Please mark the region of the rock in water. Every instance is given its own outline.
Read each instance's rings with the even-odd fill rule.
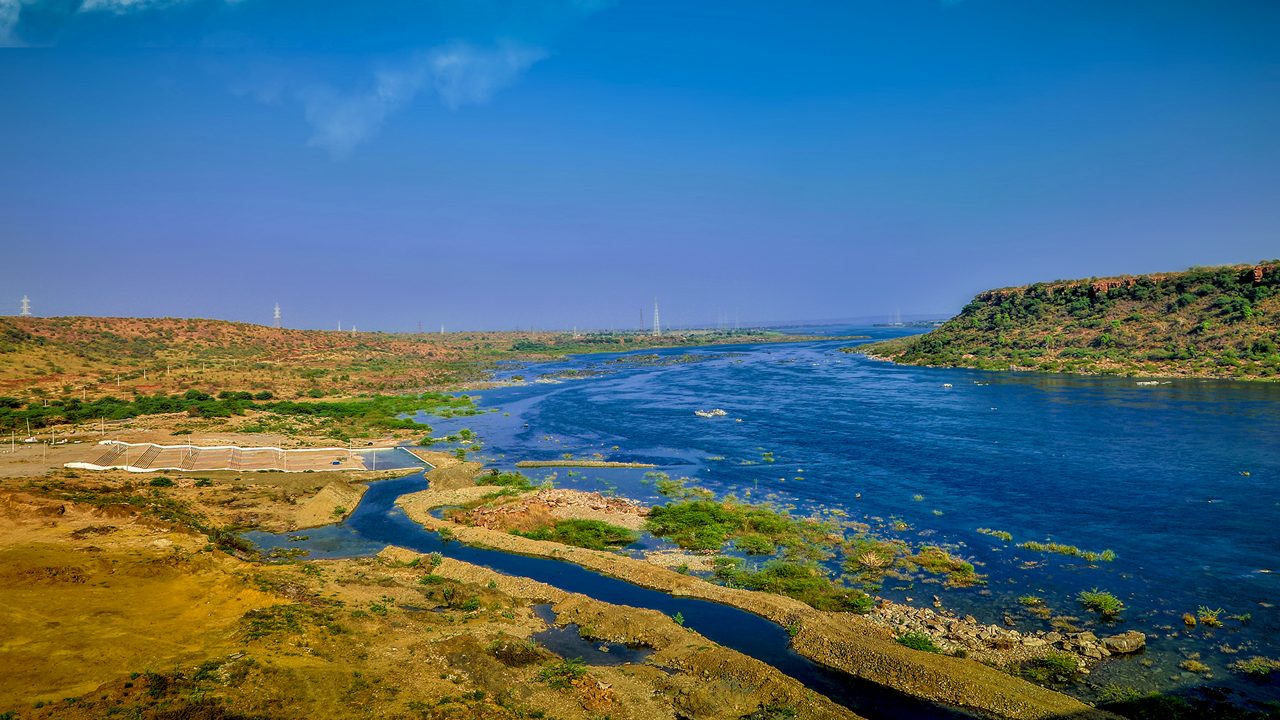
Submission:
[[[1119,634],[1102,638],[1103,646],[1112,653],[1123,654],[1137,652],[1145,647],[1146,637],[1144,633],[1132,630]]]

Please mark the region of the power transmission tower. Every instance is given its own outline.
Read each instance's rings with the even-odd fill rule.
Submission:
[[[19,315],[25,317],[31,316],[30,305],[30,299],[25,295],[21,299],[20,311]]]
[[[281,322],[282,318],[280,305],[277,302],[274,307],[273,320],[274,318],[274,327],[278,329],[282,327]]]
[[[661,327],[660,322],[659,307],[657,298],[655,296],[653,315],[653,331],[652,333],[654,337],[659,337],[661,334]]]

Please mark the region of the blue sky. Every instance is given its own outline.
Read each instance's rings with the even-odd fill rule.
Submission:
[[[1056,278],[1167,270],[1280,256],[1280,3],[1270,1],[892,0],[877,2],[458,1],[164,0],[0,0],[0,303],[30,295],[37,314],[184,315],[267,322],[277,300],[292,327],[414,328],[633,327],[656,295],[673,323],[752,322],[954,312],[980,289]]]

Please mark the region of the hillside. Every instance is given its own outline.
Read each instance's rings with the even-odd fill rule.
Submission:
[[[72,317],[4,317],[0,319],[0,395],[31,399],[181,392],[191,388],[209,392],[270,390],[280,397],[346,396],[365,393],[408,393],[451,388],[486,377],[486,370],[498,361],[539,359],[577,352],[618,351],[655,347],[784,339],[780,334],[751,331],[719,332],[674,332],[655,338],[646,333],[462,332],[443,334],[418,334],[280,329],[258,325],[206,319]]]
[[[1181,272],[1050,282],[986,291],[976,296],[959,315],[927,334],[846,349],[905,364],[1072,373],[1280,379],[1280,260],[1257,264],[1196,268]]]

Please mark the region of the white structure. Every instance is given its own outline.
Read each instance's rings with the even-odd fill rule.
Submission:
[[[31,316],[30,305],[30,299],[25,295],[21,299],[20,311],[19,315],[25,317]]]
[[[273,320],[274,318],[274,327],[278,329],[281,328],[281,320],[282,318],[280,305],[277,302],[274,307]]]
[[[658,301],[656,296],[654,301],[653,322],[653,329],[652,334],[655,338],[661,335],[661,331],[659,309]]]

